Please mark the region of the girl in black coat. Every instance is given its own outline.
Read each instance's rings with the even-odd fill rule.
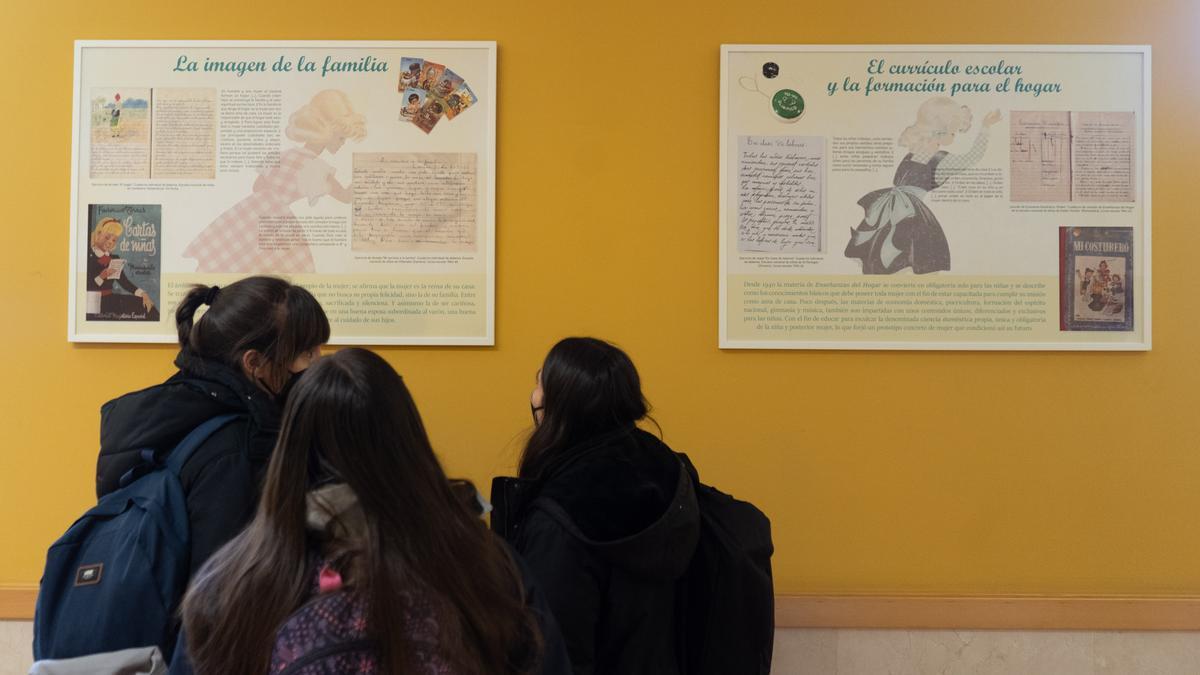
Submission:
[[[500,478],[493,484],[493,528],[512,543],[528,564],[543,589],[563,633],[576,675],[675,675],[679,673],[676,583],[688,566],[699,535],[699,514],[693,483],[676,454],[659,439],[635,426],[648,412],[636,370],[626,354],[613,345],[591,338],[567,338],[552,347],[539,373],[530,401],[536,427],[523,452],[518,479]]]
[[[181,476],[189,518],[191,545],[190,567],[193,574],[211,554],[243,528],[254,513],[263,471],[276,441],[282,401],[297,377],[317,357],[320,346],[329,340],[330,328],[326,315],[310,292],[275,277],[248,277],[225,288],[196,286],[183,298],[175,315],[181,349],[174,362],[179,371],[161,384],[111,400],[101,408],[101,448],[97,466],[97,497],[116,491],[127,472],[138,472],[142,451],[150,448],[161,461],[193,429],[213,417],[232,413],[240,416],[208,439],[185,464]],[[196,320],[196,311],[207,304],[208,309]]]

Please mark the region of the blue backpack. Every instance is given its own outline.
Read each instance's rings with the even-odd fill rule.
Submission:
[[[143,450],[144,465],[122,477],[121,488],[105,496],[72,525],[49,549],[35,611],[33,652],[35,659],[64,659],[131,648],[157,645],[169,659],[177,632],[176,611],[189,579],[190,530],[183,489],[179,479],[180,471],[197,448],[222,427],[239,416],[231,414],[211,418],[188,434],[167,456],[165,464],[156,460],[154,450]]]

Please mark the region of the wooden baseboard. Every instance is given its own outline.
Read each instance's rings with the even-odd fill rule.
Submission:
[[[778,628],[905,629],[1069,630],[1200,631],[1200,597],[1054,597],[1032,596],[851,596],[782,595],[776,597],[776,624]],[[0,620],[29,620],[33,618],[37,587],[33,585],[0,585]]]
[[[0,585],[0,620],[32,620],[33,616],[38,589],[37,585]]]

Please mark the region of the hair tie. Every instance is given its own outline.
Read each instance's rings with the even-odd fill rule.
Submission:
[[[221,289],[218,285],[212,285],[207,291],[202,301],[203,304],[211,306],[217,298]]]

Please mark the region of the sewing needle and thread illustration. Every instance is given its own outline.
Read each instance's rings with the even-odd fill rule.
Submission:
[[[443,117],[452,120],[477,102],[477,97],[464,79],[445,65],[415,57],[403,57],[401,61],[398,89],[402,97],[399,120],[411,122],[428,135]]]
[[[761,95],[770,101],[772,113],[782,122],[793,123],[800,119],[805,110],[805,101],[798,91],[799,85],[791,78],[780,79],[781,69],[776,62],[767,62],[762,65],[760,77],[743,76],[739,78],[739,85],[744,89]]]
[[[220,214],[184,249],[183,257],[197,260],[197,273],[310,273],[315,271],[313,256],[303,228],[292,209],[292,204],[305,198],[312,207],[326,194],[347,205],[353,201],[353,191],[336,179],[336,169],[321,157],[323,153],[337,154],[347,140],[361,141],[367,134],[365,116],[357,111],[349,96],[340,90],[322,90],[290,115],[284,135],[296,145],[281,153],[277,162],[260,170],[249,195]]]
[[[892,187],[869,192],[858,201],[865,214],[857,227],[852,229],[844,256],[861,260],[863,274],[892,274],[909,267],[916,275],[951,270],[951,256],[947,239],[937,218],[924,202],[927,193],[942,186],[955,175],[977,164],[987,151],[989,128],[1001,119],[1000,110],[993,110],[983,118],[980,129],[970,149],[963,154],[953,154],[940,148],[952,145],[957,134],[969,131],[972,125],[972,110],[948,97],[935,97],[926,101],[918,108],[916,121],[901,132],[897,144],[908,150],[896,169]]]

